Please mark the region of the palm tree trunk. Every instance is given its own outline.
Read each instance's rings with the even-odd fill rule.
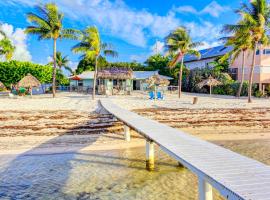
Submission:
[[[246,51],[245,50],[241,52],[243,53],[242,57],[242,67],[241,71],[242,69],[241,76],[241,80],[238,90],[237,95],[238,99],[241,95],[241,93],[244,81],[244,73],[245,59],[245,53]]]
[[[255,61],[257,48],[258,42],[255,42],[254,52],[253,53],[253,57],[252,66],[250,72],[249,81],[248,96],[248,103],[251,103],[252,101],[251,97],[252,95],[252,88],[253,80],[253,76],[255,65]]]
[[[180,67],[179,76],[178,87],[179,85],[178,92],[178,97],[181,98],[182,93],[181,88],[182,90],[182,74],[183,68],[184,54],[181,59],[181,63]]]
[[[98,56],[96,56],[95,61],[95,68],[94,77],[93,90],[92,99],[94,100],[95,99],[96,85],[97,74],[98,62]]]
[[[53,59],[54,65],[52,78],[53,78],[52,84],[52,88],[53,98],[55,98],[56,94],[56,72],[57,68],[56,59],[56,39],[54,39],[54,43],[53,54]]]

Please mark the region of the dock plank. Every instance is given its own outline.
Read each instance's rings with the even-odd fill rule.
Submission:
[[[270,199],[269,190],[270,192],[270,167],[262,163],[229,150],[209,142],[200,139],[185,133],[184,132],[153,120],[143,117],[133,112],[124,109],[114,104],[109,98],[100,100],[101,106],[108,112],[115,116],[116,118],[135,130],[140,134],[156,143],[167,153],[199,176],[206,180],[219,191],[225,198],[233,200],[240,199],[256,200],[260,199],[265,200]]]

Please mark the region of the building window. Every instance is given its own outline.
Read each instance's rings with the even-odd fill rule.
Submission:
[[[78,86],[83,86],[83,81],[81,80],[78,81]]]
[[[257,50],[256,53],[256,55],[260,55],[260,50]]]
[[[266,54],[270,54],[270,49],[264,49],[263,53]]]
[[[229,72],[229,73],[231,76],[233,80],[237,80],[238,78],[238,68],[231,68]]]

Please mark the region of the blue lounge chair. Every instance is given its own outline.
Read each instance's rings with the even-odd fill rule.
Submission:
[[[159,100],[163,100],[164,97],[163,96],[161,92],[159,92],[161,91],[157,92],[157,99]]]
[[[155,99],[155,95],[153,91],[149,92],[149,98],[150,100],[154,100]]]

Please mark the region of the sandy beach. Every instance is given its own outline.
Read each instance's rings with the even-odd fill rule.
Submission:
[[[144,142],[143,138],[134,132],[132,142],[128,144],[123,140],[123,124],[110,116],[102,116],[95,114],[98,99],[107,97],[98,97],[94,102],[89,95],[74,93],[59,93],[55,99],[48,95],[35,96],[32,98],[28,97],[13,99],[4,98],[0,99],[0,119],[1,123],[0,142],[0,154],[17,153],[68,152],[79,151],[113,149],[143,146]],[[182,98],[178,99],[176,94],[167,94],[165,100],[161,101],[154,101],[148,100],[147,94],[140,92],[135,92],[130,96],[114,96],[110,97],[114,103],[125,108],[133,111],[148,118],[156,120],[204,139],[218,143],[226,141],[257,140],[262,140],[266,141],[270,140],[270,99],[254,99],[253,104],[248,104],[245,98],[237,99],[233,97],[221,96],[197,95],[199,99],[199,103],[193,106],[192,101],[195,94],[184,94]]]
[[[179,168],[176,161],[157,148],[155,149],[157,155],[155,172],[151,173],[145,170],[145,140],[133,130],[131,143],[124,141],[123,130],[123,124],[110,115],[102,115],[95,113],[98,99],[108,97],[99,97],[94,101],[87,95],[72,93],[59,93],[55,99],[48,95],[12,99],[4,98],[0,99],[0,170],[2,193],[2,197],[25,199],[29,197],[45,199],[155,199],[197,199],[198,189],[196,176],[186,169]],[[118,105],[142,115],[186,132],[262,162],[270,166],[270,101],[266,99],[255,99],[252,104],[246,103],[246,99],[236,99],[232,97],[226,97],[199,95],[199,102],[195,105],[191,104],[195,94],[184,94],[182,98],[178,99],[176,94],[167,94],[164,101],[149,101],[146,93],[134,93],[130,96],[116,96],[110,97],[113,102]],[[214,192],[214,199],[222,199],[217,192]]]

